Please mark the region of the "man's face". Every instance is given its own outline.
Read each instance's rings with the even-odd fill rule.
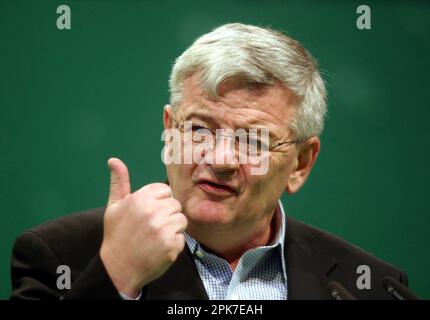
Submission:
[[[167,174],[174,196],[183,205],[183,212],[188,218],[191,227],[231,228],[255,224],[273,211],[281,194],[285,190],[292,173],[297,166],[298,151],[295,144],[279,146],[269,154],[269,169],[266,175],[251,175],[251,169],[255,164],[241,164],[237,161],[229,164],[209,164],[204,162],[189,164],[167,164]],[[165,127],[170,129],[173,125],[173,118],[180,122],[188,120],[197,125],[213,129],[265,128],[269,129],[271,139],[278,141],[293,140],[292,132],[288,127],[294,116],[295,100],[292,92],[279,83],[271,86],[252,86],[231,82],[224,83],[219,90],[219,97],[215,101],[206,95],[199,84],[199,76],[197,73],[185,79],[183,87],[183,99],[175,114],[170,107],[166,109],[164,117]],[[227,158],[231,148],[221,146],[214,149],[218,156]]]

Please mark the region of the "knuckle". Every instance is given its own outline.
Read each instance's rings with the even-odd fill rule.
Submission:
[[[184,215],[184,229],[186,229],[187,228],[189,223],[188,224],[188,220]]]
[[[184,214],[180,213],[179,212],[178,217],[180,224],[184,226],[185,229],[188,225],[188,220]]]
[[[155,201],[151,200],[146,200],[143,206],[143,213],[144,211],[147,215],[151,216],[157,211],[157,207]]]
[[[143,198],[141,194],[134,194],[131,196],[130,203],[130,208],[133,212],[136,215],[141,216],[139,217],[145,216],[146,219],[151,216],[152,213],[156,211],[156,207],[155,200],[152,199],[148,197],[144,197]]]
[[[135,197],[136,206],[141,212],[146,213],[150,213],[156,210],[156,200],[150,196],[145,194],[136,194]]]
[[[165,192],[170,193],[171,191],[171,187],[169,185],[162,183],[157,184],[159,185],[159,190]]]
[[[149,229],[158,233],[161,229],[162,225],[161,221],[154,216],[153,216],[148,219],[147,220],[147,225]]]
[[[159,199],[155,201],[156,203],[156,207],[155,209],[160,212],[162,212],[168,215],[181,212],[182,208],[181,204],[175,199],[171,198],[168,198],[164,199]]]
[[[173,198],[170,198],[166,199],[168,202],[170,210],[171,209],[175,212],[180,212],[182,210],[182,206],[180,202],[177,200]]]
[[[152,193],[153,192],[161,192],[159,191],[165,192],[170,191],[170,187],[166,184],[162,183],[152,183],[143,187],[143,190],[146,192]]]

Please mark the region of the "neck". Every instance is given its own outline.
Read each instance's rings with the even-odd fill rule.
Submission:
[[[191,223],[188,233],[202,245],[205,250],[212,252],[226,260],[229,264],[232,270],[234,271],[243,253],[250,249],[268,245],[273,239],[279,226],[275,214],[278,214],[275,208],[271,214],[265,215],[264,219],[257,224],[253,223],[251,227],[245,224],[241,224],[233,228],[224,228],[217,231],[210,227],[210,231],[205,228],[199,227],[193,228]]]

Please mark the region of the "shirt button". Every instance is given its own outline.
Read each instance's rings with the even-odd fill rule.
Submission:
[[[202,253],[199,249],[198,251],[195,252],[195,255],[200,259],[204,257],[203,251]]]

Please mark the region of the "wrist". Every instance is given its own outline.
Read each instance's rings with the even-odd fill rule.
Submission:
[[[126,267],[128,266],[121,265],[116,257],[113,257],[109,250],[104,246],[101,247],[99,254],[102,262],[111,280],[118,292],[123,294],[132,299],[134,299],[138,297],[142,289],[142,287],[138,281],[134,281],[133,272]]]

